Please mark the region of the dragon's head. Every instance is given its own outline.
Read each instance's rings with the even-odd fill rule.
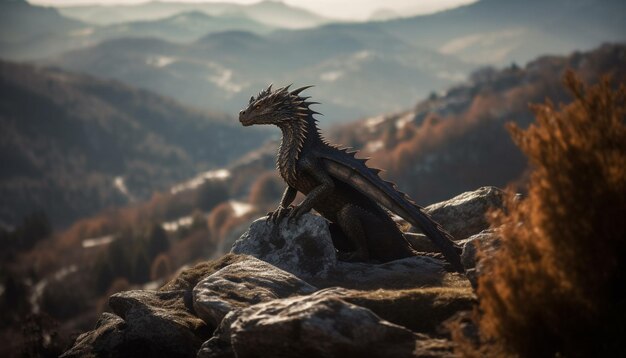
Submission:
[[[251,97],[247,108],[239,111],[239,121],[245,126],[261,124],[272,124],[280,126],[290,121],[299,120],[309,115],[310,111],[308,107],[313,102],[306,102],[307,97],[300,97],[299,93],[313,86],[308,86],[302,87],[290,92],[288,86],[273,90],[271,84],[268,88],[260,92],[257,97]]]

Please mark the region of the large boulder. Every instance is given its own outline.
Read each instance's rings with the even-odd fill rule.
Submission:
[[[451,199],[441,202],[433,204],[425,208],[425,211],[457,240],[465,239],[490,227],[486,215],[491,209],[497,208],[501,208],[503,204],[503,191],[495,187],[482,187],[477,190],[463,193]]]
[[[140,356],[157,357],[194,357],[203,342],[211,336],[211,330],[201,319],[194,315],[190,297],[184,290],[170,291],[148,291],[139,290],[121,292],[110,297],[109,305],[115,314],[104,313],[94,330],[78,336],[73,347],[61,357],[74,357],[97,356],[106,357],[136,357]]]
[[[200,281],[193,290],[193,303],[197,315],[212,326],[218,326],[226,314],[236,309],[248,307],[255,304],[289,296],[310,294],[318,289],[291,274],[267,263],[250,256],[246,256],[246,260],[240,261],[225,267]]]
[[[336,298],[369,309],[382,318],[388,321],[408,328],[415,332],[430,334],[436,334],[440,328],[441,323],[460,311],[471,310],[476,301],[476,297],[470,286],[462,287],[437,287],[415,288],[399,290],[375,290],[371,291],[353,290],[337,287],[328,288],[316,292],[311,296]]]
[[[425,256],[415,256],[380,264],[356,263],[340,262],[331,270],[326,278],[322,279],[311,278],[309,282],[321,288],[336,286],[362,290],[381,289],[399,289],[428,286],[437,286],[442,285],[446,277],[454,274],[445,271],[445,261]]]
[[[243,310],[237,314],[229,317],[229,327],[224,327],[220,333],[222,339],[207,342],[199,352],[198,357],[224,357],[231,353],[240,358],[265,356],[278,357],[316,356],[321,357],[360,356],[393,357],[411,357],[416,347],[416,341],[421,337],[407,329],[383,320],[371,311],[336,298],[320,296],[305,296],[271,301],[259,304]]]
[[[282,220],[279,224],[275,224],[263,218],[256,220],[250,227],[232,247],[231,253],[251,255],[304,279],[311,277],[326,277],[330,271],[337,263],[336,253],[329,230],[327,221],[318,215],[306,214],[296,221]]]
[[[298,222],[284,220],[277,225],[262,218],[254,222],[249,229],[233,246],[232,253],[251,255],[291,273],[317,287],[322,288],[336,286],[358,289],[376,289],[381,288],[394,289],[441,285],[445,278],[453,274],[446,272],[445,261],[426,256],[415,256],[381,264],[341,262],[337,260],[335,249],[327,220],[317,215],[305,214]]]

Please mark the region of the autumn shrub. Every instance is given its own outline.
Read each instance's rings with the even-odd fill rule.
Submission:
[[[91,286],[90,277],[83,277],[89,273],[78,271],[67,274],[60,277],[53,277],[48,280],[47,285],[43,288],[39,304],[42,311],[54,318],[63,321],[75,316],[88,308],[89,302],[96,297]]]
[[[285,184],[276,172],[267,172],[259,177],[254,183],[251,188],[248,202],[253,205],[265,208],[275,207],[281,197],[285,187]]]
[[[234,211],[230,203],[226,202],[219,205],[214,209],[210,213],[208,217],[208,227],[211,233],[212,237],[218,238],[223,225],[234,215]]]
[[[150,280],[154,281],[168,277],[172,272],[172,263],[170,257],[166,254],[159,254],[153,261],[150,270]]]
[[[570,71],[565,78],[566,85],[574,96],[574,101],[567,105],[556,106],[550,102],[532,107],[537,121],[525,130],[513,125],[508,128],[514,141],[528,158],[532,169],[529,180],[527,198],[517,202],[511,200],[504,211],[496,212],[492,218],[494,226],[500,227],[502,246],[497,253],[482,260],[484,272],[479,281],[478,295],[480,302],[477,318],[482,344],[480,355],[535,357],[558,357],[625,356],[626,348],[622,341],[626,334],[626,175],[626,86],[622,85],[617,89],[612,88],[610,80],[605,77],[599,84],[586,88]]]

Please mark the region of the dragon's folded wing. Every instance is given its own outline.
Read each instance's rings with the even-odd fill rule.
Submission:
[[[322,162],[328,173],[335,178],[350,185],[369,198],[406,220],[413,225],[421,229],[428,237],[441,251],[449,263],[459,272],[464,272],[459,253],[459,248],[453,241],[452,236],[433,220],[405,194],[397,190],[394,184],[383,180],[377,175],[380,170],[370,168],[365,165],[366,160],[354,158],[355,152],[349,152],[343,148],[339,150],[347,155],[322,155]]]

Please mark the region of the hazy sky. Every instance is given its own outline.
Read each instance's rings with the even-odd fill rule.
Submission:
[[[391,9],[399,13],[409,10],[411,14],[431,12],[468,3],[474,2],[476,0],[361,0],[281,0],[284,2],[291,5],[308,9],[325,16],[333,18],[352,19],[365,19],[373,12],[379,9]],[[139,3],[146,2],[146,0],[26,0],[31,3],[36,4],[60,6],[83,4],[101,4],[132,3]],[[166,0],[166,1],[189,2],[227,2],[247,4],[258,2],[260,0]]]

